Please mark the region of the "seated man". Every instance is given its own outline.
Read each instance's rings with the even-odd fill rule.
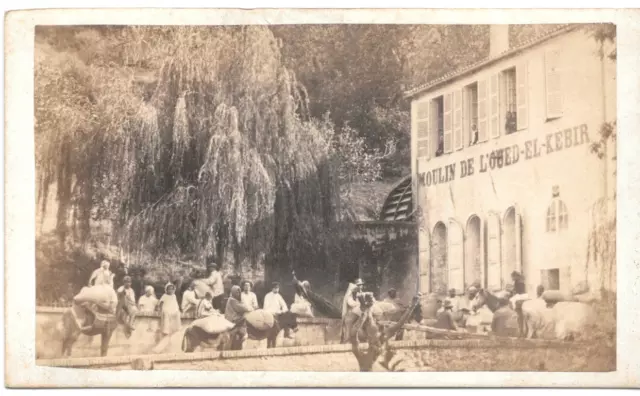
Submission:
[[[214,310],[212,299],[213,301],[213,297],[211,292],[206,292],[205,297],[199,301],[196,312],[196,317],[198,318],[205,317],[213,315],[221,315],[221,313],[215,309]]]
[[[452,302],[448,299],[444,301],[443,310],[437,314],[435,327],[440,329],[456,331],[459,330],[455,322],[452,310],[453,306]]]
[[[109,270],[110,264],[107,260],[103,260],[100,265],[100,268],[96,269],[92,274],[90,278],[88,283],[89,287],[93,286],[106,285],[113,286],[113,282],[114,274]]]

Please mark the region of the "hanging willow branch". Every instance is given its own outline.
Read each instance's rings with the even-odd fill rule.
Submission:
[[[51,64],[50,59],[36,60],[36,140],[38,144],[38,186],[40,205],[44,212],[50,184],[57,183],[59,207],[57,228],[64,240],[67,224],[89,224],[89,220],[109,220],[113,225],[114,241],[134,256],[142,250],[153,256],[193,254],[199,258],[228,247],[241,251],[269,253],[276,257],[309,254],[309,248],[324,250],[338,237],[334,227],[341,214],[339,184],[354,179],[342,177],[335,141],[333,126],[328,120],[310,119],[308,94],[292,73],[283,66],[277,42],[266,26],[209,28],[193,27],[150,28],[126,28],[105,45],[104,56],[116,57],[86,64],[66,56]],[[140,68],[149,68],[156,77],[155,83],[140,86],[134,76]],[[379,173],[375,156],[364,158]],[[367,164],[352,167],[362,173]],[[73,211],[70,219],[69,208],[83,207]],[[343,138],[338,146],[348,147]]]

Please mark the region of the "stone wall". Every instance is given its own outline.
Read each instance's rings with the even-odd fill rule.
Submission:
[[[137,319],[136,328],[130,338],[126,337],[120,325],[116,330],[110,342],[108,356],[118,356],[157,353],[181,352],[182,331],[169,339],[158,339],[159,315],[154,313],[141,313]],[[55,358],[60,357],[61,341],[61,318],[65,308],[38,307],[36,311],[36,358]],[[298,323],[298,330],[293,340],[284,339],[282,332],[277,339],[277,346],[325,345],[339,342],[340,334],[340,321],[322,318],[299,318]],[[72,351],[72,357],[78,357],[99,356],[100,346],[100,336],[90,337],[81,335],[75,344]],[[266,340],[258,341],[248,340],[245,345],[246,349],[266,348]],[[193,315],[183,315],[182,323],[185,327],[193,321]]]

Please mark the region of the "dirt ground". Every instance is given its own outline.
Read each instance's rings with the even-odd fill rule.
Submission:
[[[551,371],[574,372],[595,372],[612,371],[616,369],[616,358],[615,349],[611,346],[594,344],[587,347],[506,349],[488,348],[437,348],[414,350],[406,349],[398,351],[404,360],[402,366],[408,371]],[[243,358],[218,359],[184,362],[156,362],[153,369],[228,371],[329,371],[333,372],[358,371],[356,359],[350,352]],[[379,367],[377,371],[386,371]]]

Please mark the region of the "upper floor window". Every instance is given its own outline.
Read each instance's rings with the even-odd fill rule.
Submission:
[[[441,156],[444,152],[444,99],[442,95],[434,100],[435,113],[436,117],[435,123],[437,140],[437,147],[435,155],[436,157]]]
[[[424,100],[416,103],[412,110],[415,121],[415,125],[417,144],[417,154],[418,158],[429,158],[435,155],[437,157],[451,151],[451,94],[445,96],[440,96],[436,98]]]
[[[473,145],[478,143],[478,83],[473,83],[467,87],[466,92],[466,96],[467,110],[465,115],[466,121],[466,129],[469,133],[468,138],[469,145]]]
[[[494,138],[528,128],[528,65],[527,61],[523,61],[514,66],[488,77],[487,104],[488,118],[488,125],[489,137]],[[481,136],[480,142],[482,140],[483,118],[481,113],[479,117]],[[482,94],[480,94],[480,102],[482,102]]]
[[[504,85],[504,112],[503,110],[504,129],[505,133],[509,134],[517,131],[517,103],[516,80],[516,68],[512,68],[505,71],[502,74]]]
[[[547,211],[546,222],[546,232],[556,232],[568,228],[568,212],[566,204],[561,200],[555,197],[552,201]]]

